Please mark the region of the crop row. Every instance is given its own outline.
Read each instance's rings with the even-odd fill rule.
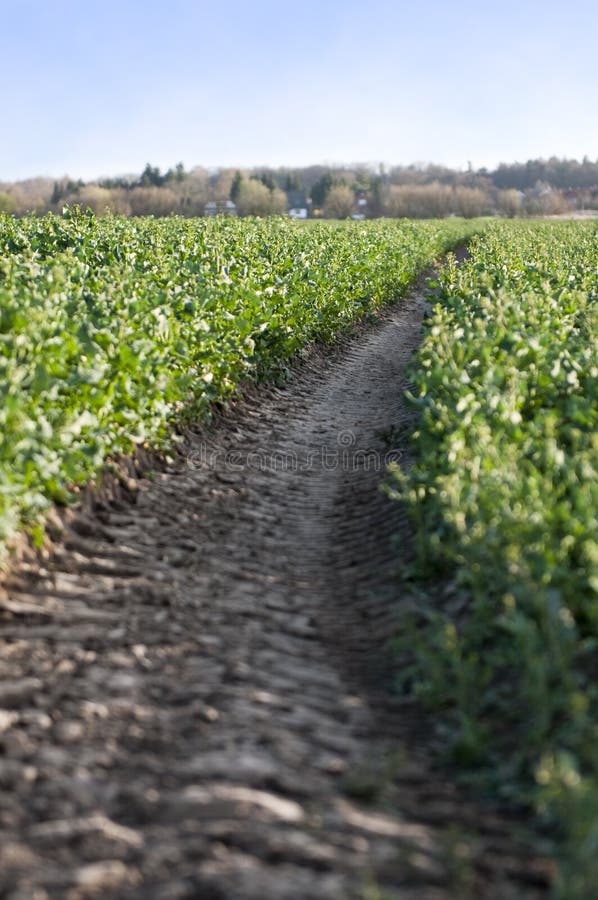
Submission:
[[[438,722],[451,733],[453,756],[504,797],[533,803],[560,839],[564,861],[557,890],[565,900],[591,897],[598,880],[598,687],[595,679],[598,644],[598,541],[596,513],[598,502],[598,227],[591,223],[499,223],[472,240],[470,260],[459,266],[449,259],[434,290],[437,302],[418,360],[413,399],[421,413],[415,440],[417,462],[409,472],[395,472],[392,491],[407,504],[417,525],[418,561],[413,573],[415,596],[444,598],[434,614],[425,616],[415,603],[411,633],[397,642],[401,651],[416,647],[404,682],[438,712]]]
[[[431,260],[471,232],[475,226],[459,221],[440,223],[360,223],[306,227],[281,220],[257,221],[102,218],[68,210],[65,216],[0,220],[0,543],[53,501],[66,502],[73,487],[98,473],[108,456],[130,452],[138,443],[164,447],[173,436],[172,422],[204,414],[212,401],[228,395],[242,379],[279,373],[285,362],[314,339],[330,340],[358,317],[399,296]]]

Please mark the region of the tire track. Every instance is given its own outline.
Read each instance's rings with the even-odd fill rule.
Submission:
[[[136,480],[121,499],[96,501],[94,509],[71,517],[50,558],[23,566],[7,580],[0,604],[0,787],[0,895],[13,899],[79,898],[339,900],[354,898],[510,898],[546,896],[547,866],[532,859],[513,819],[465,799],[432,767],[429,738],[417,711],[391,697],[392,659],[385,646],[400,625],[400,595],[395,576],[397,555],[409,556],[410,533],[400,508],[378,491],[385,461],[410,423],[402,398],[406,365],[419,341],[423,300],[414,295],[337,350],[305,361],[286,388],[263,388],[222,415],[212,427],[188,435],[176,461],[150,479]]]

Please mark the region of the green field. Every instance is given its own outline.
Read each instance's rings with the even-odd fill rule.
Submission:
[[[0,218],[0,545],[22,525],[31,525],[50,502],[68,503],[74,487],[97,475],[108,457],[131,452],[137,444],[163,448],[174,439],[173,424],[205,415],[211,403],[230,394],[244,379],[284,374],[285,363],[314,340],[331,341],[360,317],[400,297],[432,260],[475,231],[477,225],[459,220],[416,224],[385,222],[342,224],[320,223],[307,228],[284,219],[248,220],[129,219],[68,213],[63,217]]]
[[[100,476],[108,461],[142,446],[164,450],[177,442],[177,427],[209,417],[211,405],[228,397],[248,380],[285,377],[293,359],[316,341],[330,342],[381,306],[398,300],[439,257],[471,238],[470,258],[459,266],[450,254],[429,291],[434,306],[413,371],[412,401],[420,416],[413,440],[414,466],[392,472],[387,490],[408,508],[414,523],[416,560],[402,573],[411,593],[409,624],[396,641],[403,663],[400,687],[428,705],[450,751],[450,756],[485,793],[534,809],[562,860],[556,893],[564,900],[587,898],[598,879],[598,690],[594,677],[598,644],[598,430],[598,318],[598,227],[595,223],[497,222],[459,220],[294,223],[284,219],[129,219],[67,211],[63,217],[0,218],[0,550],[22,528],[41,540],[40,516],[53,504],[76,501],[77,487]]]
[[[409,506],[417,532],[417,563],[411,573],[414,603],[410,634],[397,642],[410,661],[403,684],[429,704],[449,739],[453,759],[466,766],[486,788],[510,801],[531,802],[562,843],[564,860],[558,891],[563,898],[589,898],[598,881],[598,688],[595,677],[598,642],[598,318],[598,228],[595,224],[497,223],[471,242],[471,260],[458,267],[449,259],[434,287],[435,309],[414,370],[414,402],[422,414],[414,442],[417,462],[409,472],[396,472],[392,492]],[[444,604],[438,604],[439,584],[444,585]]]

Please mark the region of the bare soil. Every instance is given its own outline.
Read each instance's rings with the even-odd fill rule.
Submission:
[[[550,865],[530,852],[524,826],[513,815],[467,798],[434,762],[437,752],[422,712],[393,694],[394,663],[389,641],[401,626],[401,588],[396,561],[409,557],[411,537],[402,509],[379,491],[388,454],[402,457],[412,415],[404,405],[405,367],[419,341],[424,300],[416,294],[331,352],[310,354],[285,387],[263,387],[235,403],[210,426],[187,435],[174,461],[147,477],[126,480],[120,497],[98,497],[65,519],[64,531],[47,558],[21,563],[5,581],[0,604],[0,896],[15,900],[110,898],[238,900],[426,900],[546,897]]]

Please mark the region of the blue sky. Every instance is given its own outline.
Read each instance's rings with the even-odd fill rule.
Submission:
[[[311,163],[384,162],[394,164],[432,161],[464,168],[470,160],[475,167],[541,156],[598,157],[598,4],[593,0],[502,0],[498,3],[428,0],[299,0],[293,4],[268,0],[161,0],[0,0],[0,82],[1,100],[0,181],[40,175],[88,177],[140,171],[147,161],[164,168],[181,161],[187,166],[305,165]]]

